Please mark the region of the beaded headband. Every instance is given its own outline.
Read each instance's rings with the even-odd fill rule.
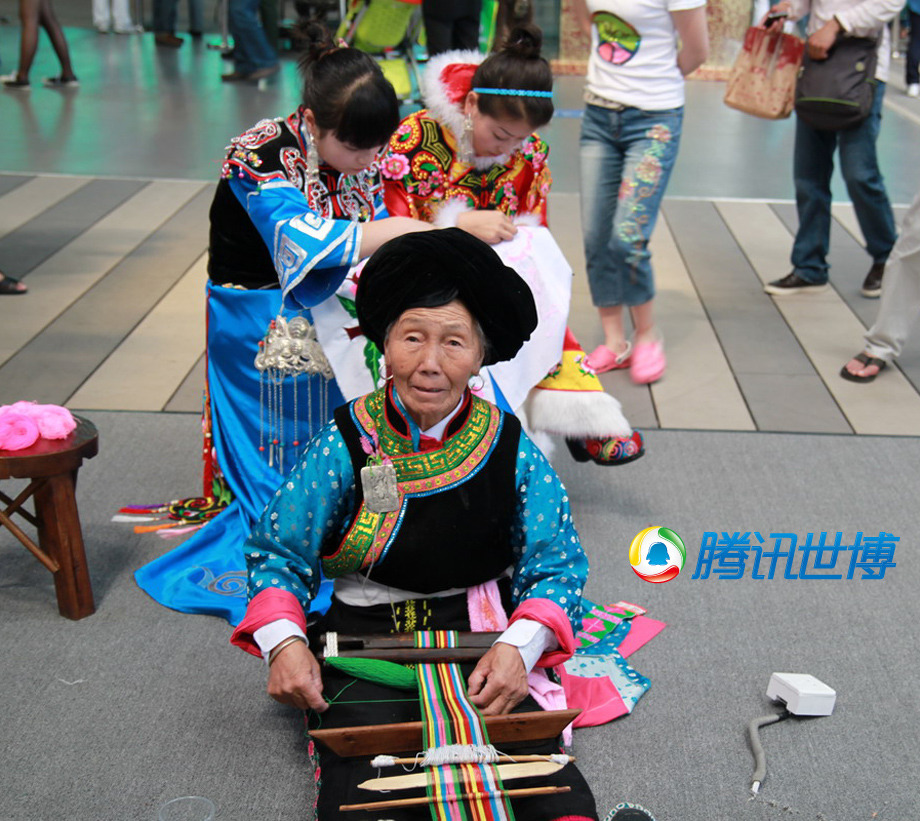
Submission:
[[[484,94],[490,94],[504,96],[516,96],[529,97],[550,98],[554,95],[552,91],[534,90],[512,89],[487,88],[483,87],[474,87],[471,91]]]

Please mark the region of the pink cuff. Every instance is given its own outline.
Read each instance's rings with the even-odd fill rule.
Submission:
[[[286,618],[297,624],[306,632],[306,620],[302,606],[294,594],[274,588],[267,588],[259,593],[250,601],[243,619],[234,631],[230,639],[231,643],[252,654],[261,658],[262,654],[253,634],[260,628],[274,621]]]
[[[536,621],[552,630],[556,637],[559,647],[542,655],[537,663],[537,667],[553,667],[563,663],[569,659],[575,651],[577,646],[570,621],[564,610],[552,600],[541,598],[531,598],[521,602],[511,615],[509,621],[509,626],[522,617]]]

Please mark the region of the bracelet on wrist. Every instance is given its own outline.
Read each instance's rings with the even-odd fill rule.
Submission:
[[[293,635],[283,640],[270,651],[268,658],[268,664],[270,667],[282,650],[294,643],[299,642],[307,643],[303,636]]]

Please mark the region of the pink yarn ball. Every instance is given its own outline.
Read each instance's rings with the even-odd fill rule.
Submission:
[[[64,439],[77,427],[76,421],[68,409],[55,405],[36,405],[33,417],[37,424],[42,437],[50,439]]]
[[[38,426],[33,418],[25,414],[10,410],[0,409],[0,449],[12,451],[28,448],[38,440],[40,434]]]

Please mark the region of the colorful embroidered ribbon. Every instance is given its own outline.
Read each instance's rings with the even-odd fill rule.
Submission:
[[[422,711],[424,745],[428,750],[445,749],[454,745],[472,745],[485,751],[490,743],[481,715],[469,699],[462,673],[457,663],[420,664],[416,667]],[[429,767],[428,791],[433,821],[513,821],[514,817],[508,800],[503,794],[503,786],[494,765],[490,763],[461,763]],[[457,633],[453,631],[416,632],[416,647],[452,647],[457,645]],[[461,799],[457,796],[473,794],[478,797]]]

